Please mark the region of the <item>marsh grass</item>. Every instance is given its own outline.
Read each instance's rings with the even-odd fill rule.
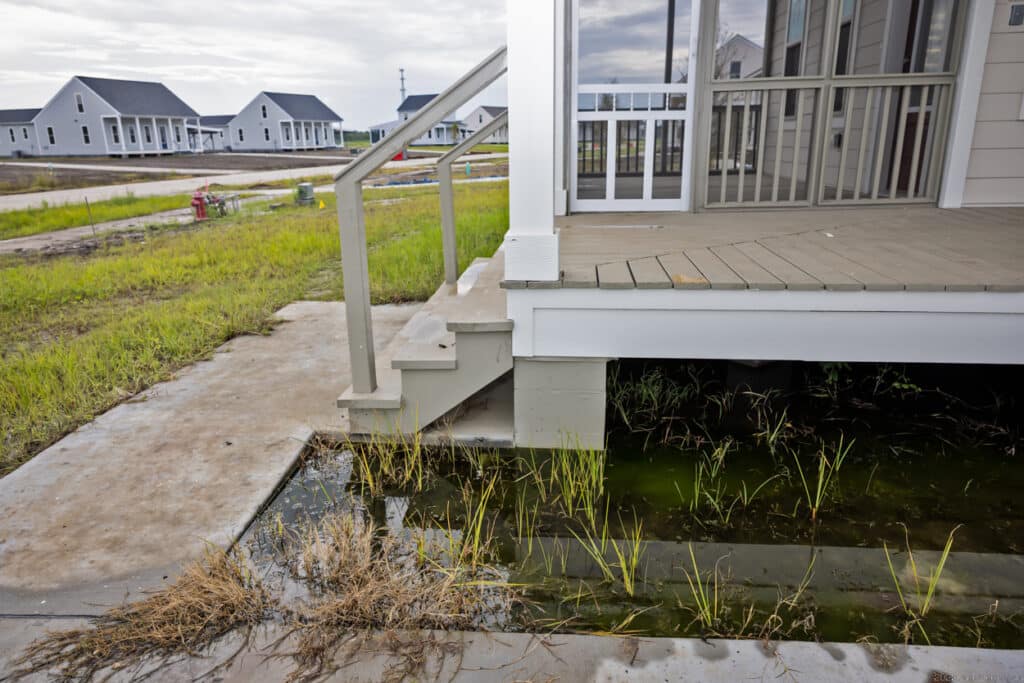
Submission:
[[[63,229],[88,225],[92,222],[99,223],[147,215],[175,209],[189,209],[191,198],[187,195],[137,197],[129,193],[123,197],[93,202],[87,208],[84,202],[59,205],[52,205],[42,202],[41,206],[25,209],[0,211],[0,240],[33,235]]]
[[[899,606],[906,619],[900,633],[908,643],[911,639],[912,631],[915,627],[929,646],[931,641],[924,626],[924,622],[934,603],[935,593],[952,548],[954,537],[960,525],[951,530],[936,564],[929,572],[927,578],[923,577],[910,545],[909,529],[903,524],[906,539],[907,567],[911,581],[905,583],[896,571],[888,545],[883,542],[883,547],[889,571],[892,578],[899,601]]]
[[[190,232],[158,233],[139,243],[101,249],[86,258],[70,257],[40,261],[20,259],[0,260],[0,473],[4,475],[63,435],[152,384],[170,378],[175,370],[210,354],[225,341],[242,334],[264,334],[273,327],[272,313],[299,298],[341,299],[342,295],[337,222],[333,196],[324,196],[327,209],[287,208],[268,215],[229,216]],[[366,213],[372,301],[378,303],[425,300],[444,278],[436,191],[420,188],[414,191],[383,191],[387,196],[407,199],[397,204],[368,203]],[[466,267],[474,257],[494,254],[508,225],[507,184],[456,186],[460,265]]]
[[[247,563],[218,549],[209,548],[203,560],[190,564],[175,582],[140,601],[112,609],[94,620],[89,627],[50,632],[30,645],[15,663],[14,679],[53,671],[60,680],[89,680],[109,667],[119,670],[142,665],[145,658],[155,658],[157,666],[178,657],[195,656],[228,632],[240,632],[243,636],[243,648],[250,643],[255,627],[268,618],[278,605],[277,600]],[[230,658],[219,666],[230,665]]]
[[[797,454],[793,452],[796,469],[800,478],[806,502],[810,510],[812,524],[817,522],[819,512],[831,497],[836,476],[854,444],[854,440],[844,443],[844,436],[841,435],[837,444],[831,448],[831,455],[823,442],[817,454],[817,477],[812,479],[813,487],[808,481],[808,476]]]

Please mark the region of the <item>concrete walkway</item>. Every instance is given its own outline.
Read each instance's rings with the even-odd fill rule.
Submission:
[[[231,341],[210,359],[183,370],[174,381],[162,383],[111,410],[50,447],[0,482],[0,615],[91,615],[175,576],[183,562],[201,556],[206,542],[226,546],[233,542],[290,469],[311,432],[340,429],[341,417],[334,400],[350,384],[343,304],[308,302],[286,306],[278,315],[284,322],[270,336],[246,336]],[[418,306],[384,306],[373,309],[377,343],[385,346]]]
[[[51,205],[82,202],[86,198],[94,202],[112,198],[130,193],[138,197],[190,193],[208,181],[203,176],[188,179],[159,181],[52,191],[0,196],[0,211],[27,208],[38,206],[44,201]],[[256,171],[217,176],[211,181],[224,185],[248,185],[313,176],[334,175],[342,169],[345,165],[333,165],[266,171]],[[436,165],[436,159],[429,158],[388,162],[383,168],[410,168]],[[473,161],[509,158],[507,153],[473,155]]]

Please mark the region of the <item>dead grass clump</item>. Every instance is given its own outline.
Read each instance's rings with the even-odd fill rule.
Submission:
[[[277,601],[243,561],[218,549],[210,548],[202,560],[191,563],[174,583],[141,601],[112,609],[94,620],[91,627],[51,632],[31,644],[17,661],[13,679],[51,671],[61,680],[89,680],[106,667],[117,670],[142,663],[143,659],[152,656],[166,661],[175,656],[194,656],[223,635],[236,630],[243,634],[245,644],[249,643],[254,630],[271,612]]]
[[[301,540],[302,548],[294,568],[295,578],[306,583],[311,590],[310,601],[293,612],[294,625],[290,635],[297,637],[293,656],[298,664],[291,680],[312,680],[335,670],[334,661],[338,653],[344,661],[358,654],[374,635],[421,630],[480,629],[492,618],[507,612],[513,601],[513,589],[503,584],[495,573],[487,567],[445,563],[441,546],[377,533],[372,526],[350,516],[341,514],[325,517],[318,526],[308,530]],[[377,639],[389,644],[387,654],[400,659],[399,669],[409,675],[426,660],[425,653],[432,650],[430,637],[423,637],[412,641],[398,637]]]

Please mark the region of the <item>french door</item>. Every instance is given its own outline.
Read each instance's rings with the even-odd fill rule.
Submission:
[[[571,0],[572,52],[571,150],[574,157],[571,171],[569,208],[573,211],[637,211],[690,210],[693,131],[691,107],[694,100],[694,79],[690,77],[691,55],[696,54],[700,0],[660,0],[612,3],[602,0]]]

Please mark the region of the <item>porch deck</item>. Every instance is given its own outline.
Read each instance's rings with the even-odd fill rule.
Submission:
[[[610,214],[583,214],[559,219],[561,280],[557,282],[505,281],[505,288],[560,288],[721,290],[950,291],[1024,292],[1024,208],[943,209],[912,206],[772,211],[712,211],[704,213]]]

